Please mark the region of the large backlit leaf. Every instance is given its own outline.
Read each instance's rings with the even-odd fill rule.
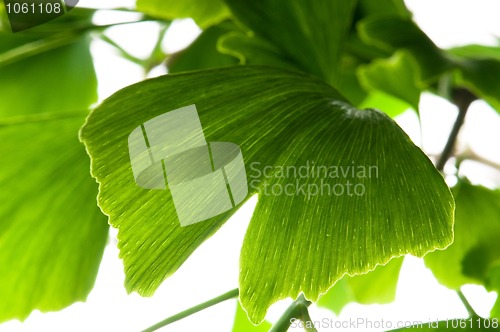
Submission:
[[[390,118],[375,110],[360,111],[348,106],[330,86],[308,75],[261,66],[240,66],[180,75],[171,75],[142,82],[119,91],[91,113],[81,135],[92,160],[92,173],[100,184],[98,201],[103,211],[109,215],[111,224],[119,228],[118,244],[125,266],[127,288],[147,295],[152,293],[166,277],[173,273],[196,248],[217,229],[234,210],[229,211],[209,220],[186,227],[180,226],[169,190],[145,190],[135,184],[131,168],[127,144],[129,133],[147,120],[179,107],[196,104],[207,141],[233,142],[241,147],[247,171],[250,194],[260,192],[259,201],[245,238],[241,256],[240,299],[253,323],[261,322],[269,305],[282,298],[296,297],[302,290],[309,299],[315,300],[345,274],[363,273],[389,261],[393,257],[409,253],[420,256],[433,249],[446,247],[452,240],[453,199],[444,181],[428,159]],[[323,179],[329,186],[343,185],[348,181],[366,189],[363,195],[334,195],[312,196],[298,192],[294,195],[267,195],[268,186],[295,184],[301,185],[319,184],[319,177],[275,178],[276,166],[304,167],[308,162],[317,165],[342,167],[349,172],[340,178],[330,177]],[[352,176],[348,167],[361,166],[372,177]]]
[[[418,85],[418,68],[412,57],[406,51],[398,51],[391,58],[387,59],[374,60],[371,64],[361,67],[358,73],[361,81],[369,89],[379,90],[398,98],[412,106],[418,112],[421,89]]]
[[[302,70],[313,74],[324,79],[330,83],[336,83],[338,68],[345,40],[353,17],[356,1],[330,0],[319,0],[313,1],[301,0],[297,1],[279,0],[248,1],[243,0],[225,0],[234,15],[258,35],[280,48],[287,57],[295,61]]]
[[[431,269],[438,280],[447,287],[457,289],[461,286],[468,283],[483,283],[490,268],[500,260],[500,191],[493,191],[483,187],[472,185],[466,181],[461,181],[453,190],[456,202],[455,238],[453,244],[444,251],[438,251],[428,254],[425,258],[426,265]]]
[[[351,277],[346,275],[340,280],[325,294],[318,300],[317,305],[330,309],[338,315],[346,304],[352,302],[356,302],[362,304],[383,304],[392,302],[395,297],[396,289],[403,258],[394,258],[386,266],[378,266],[372,271],[366,274]]]
[[[86,298],[93,285],[108,233],[107,221],[96,205],[95,198],[97,187],[89,174],[89,161],[81,144],[78,140],[78,130],[84,121],[87,107],[96,100],[96,80],[91,59],[88,40],[81,39],[70,45],[45,52],[0,67],[0,154],[2,158],[0,165],[0,198],[2,202],[0,212],[0,321],[16,318],[25,319],[34,308],[44,311],[57,310]],[[27,42],[32,43],[35,39],[17,35],[0,35],[1,52],[6,52]]]
[[[415,59],[419,65],[420,73],[420,78],[424,81],[429,81],[434,80],[440,75],[455,66],[445,55],[425,34],[415,23],[410,20],[397,17],[380,17],[376,16],[361,21],[358,26],[360,36],[366,42],[391,51],[399,49],[406,49]]]
[[[239,60],[240,64],[265,65],[288,69],[298,69],[298,66],[290,59],[285,56],[279,48],[263,38],[253,35],[246,34],[240,31],[229,33],[221,37],[218,44],[218,49],[225,54],[231,55]]]
[[[170,20],[178,18],[192,18],[200,26],[204,28],[222,21],[230,16],[230,12],[224,4],[222,0],[184,0],[180,1],[176,0],[137,0],[136,4],[139,11],[146,13],[154,17],[159,17]]]

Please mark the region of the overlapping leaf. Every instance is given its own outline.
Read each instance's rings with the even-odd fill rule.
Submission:
[[[106,220],[95,204],[96,185],[88,173],[89,162],[84,150],[78,139],[78,130],[84,120],[88,107],[96,98],[96,78],[94,73],[87,39],[78,38],[69,45],[40,53],[17,61],[11,56],[9,64],[0,63],[0,154],[2,158],[0,165],[0,196],[2,203],[0,211],[0,321],[16,318],[25,319],[33,309],[45,311],[58,310],[76,301],[84,300],[92,288],[107,237],[108,227]],[[1,34],[0,39],[0,56],[29,44],[30,49],[44,44],[29,36]]]
[[[284,55],[294,61],[303,71],[311,73],[335,85],[344,43],[353,17],[356,1],[328,0],[307,1],[303,0],[293,2],[284,0],[247,1],[243,0],[224,0],[234,15],[259,36],[281,49]]]
[[[425,258],[426,265],[431,269],[438,280],[447,287],[457,289],[461,286],[468,283],[484,283],[490,270],[500,259],[500,192],[490,190],[486,188],[472,185],[466,181],[461,181],[454,189],[456,204],[455,238],[453,244],[444,251],[438,251],[428,254]]]
[[[269,305],[282,298],[295,297],[302,291],[310,299],[315,300],[345,274],[363,273],[389,261],[392,257],[410,253],[420,256],[433,249],[446,247],[452,239],[453,199],[441,176],[426,157],[392,120],[376,110],[359,111],[345,104],[333,89],[321,81],[306,75],[267,67],[243,66],[181,75],[171,75],[150,80],[128,87],[112,96],[92,113],[82,131],[82,138],[92,159],[92,173],[100,184],[99,203],[104,212],[109,215],[111,224],[119,228],[119,246],[127,277],[127,289],[147,295],[152,293],[164,279],[176,270],[201,242],[215,232],[233,211],[187,227],[180,227],[168,190],[144,190],[135,184],[128,155],[127,138],[131,131],[149,119],[182,106],[196,104],[207,141],[232,141],[242,148],[251,193],[259,193],[259,201],[245,238],[241,256],[240,301],[254,323],[261,322]],[[302,190],[293,195],[268,195],[273,186],[284,188],[291,183],[301,186],[320,185],[320,177],[276,178],[276,166],[300,167],[312,162],[317,165],[345,167],[371,167],[372,177],[346,174],[340,178],[328,177],[323,179],[329,186],[342,185],[349,181],[367,190],[361,195],[304,195]]]
[[[411,12],[407,9],[404,0],[383,0],[379,1],[365,0],[359,0],[358,5],[363,17],[372,16],[395,16],[403,18],[411,18]]]
[[[221,37],[218,43],[218,47],[219,51],[225,54],[231,55],[238,59],[241,64],[264,65],[268,65],[280,68],[291,69],[298,69],[298,66],[290,59],[285,56],[280,49],[268,41],[260,37],[253,35],[253,36],[240,31],[234,31]]]
[[[458,82],[466,86],[478,96],[482,98],[486,101],[498,112],[500,112],[500,83],[498,79],[500,72],[500,61],[496,59],[467,59],[459,63],[460,69],[458,72]]]
[[[413,107],[415,111],[418,111],[421,89],[418,85],[418,68],[412,57],[406,51],[398,51],[391,58],[376,60],[370,64],[360,68],[358,73],[361,80],[369,90],[379,90],[396,97],[404,101]]]
[[[359,33],[362,38],[366,42],[391,51],[399,49],[405,49],[409,51],[418,64],[420,73],[419,77],[425,82],[435,81],[440,75],[454,67],[454,63],[435,45],[415,23],[408,19],[397,17],[376,17],[371,18],[369,17],[359,23],[358,27]]]

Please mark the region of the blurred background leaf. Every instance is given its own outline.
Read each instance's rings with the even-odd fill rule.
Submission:
[[[259,66],[239,66],[181,75],[166,76],[142,82],[121,90],[93,111],[82,131],[82,137],[92,159],[92,173],[100,184],[99,203],[104,212],[109,215],[111,224],[119,228],[119,246],[125,265],[128,290],[150,296],[164,279],[173,273],[195,249],[224,223],[233,211],[185,228],[180,227],[169,191],[146,191],[136,186],[130,167],[127,143],[129,133],[144,122],[169,110],[196,103],[207,140],[234,142],[241,146],[247,167],[256,161],[262,166],[305,165],[307,160],[314,160],[317,165],[360,165],[377,167],[377,177],[360,179],[367,192],[361,196],[316,195],[312,198],[301,195],[261,195],[245,238],[241,255],[240,298],[252,321],[259,324],[270,305],[280,299],[297,296],[301,291],[313,301],[346,273],[363,273],[398,256],[408,253],[422,255],[436,247],[445,248],[451,240],[453,198],[442,178],[428,159],[390,118],[375,110],[360,111],[347,105],[336,91],[322,81],[306,74]],[[277,184],[284,188],[292,179],[262,178],[262,173],[256,179],[260,185],[252,187],[251,194],[258,192],[263,186]],[[319,178],[300,179],[300,185],[318,184]],[[325,180],[331,187],[341,180],[330,177]],[[354,211],[366,211],[363,215]]]
[[[459,289],[462,285],[471,283],[484,284],[491,268],[500,261],[500,213],[500,191],[472,185],[467,180],[461,180],[453,189],[456,205],[454,232],[454,243],[446,250],[432,252],[425,256],[424,260],[426,264],[432,271],[439,282],[451,289]]]
[[[61,35],[50,32],[50,25],[71,21],[71,17],[63,17],[40,29],[16,34],[0,33],[0,154],[2,158],[0,165],[0,197],[3,203],[0,209],[0,305],[0,321],[16,318],[24,320],[34,308],[44,311],[58,310],[76,301],[84,301],[93,286],[108,234],[106,219],[95,204],[97,187],[89,174],[89,161],[78,138],[78,131],[88,112],[88,108],[97,98],[97,83],[87,37],[70,31]],[[74,13],[80,22],[79,10],[75,9]],[[65,42],[52,44],[53,40]]]
[[[368,91],[378,90],[395,97],[409,104],[418,113],[421,89],[418,85],[418,68],[410,54],[405,51],[398,51],[389,58],[376,60],[367,65],[359,67],[358,72],[361,81]]]

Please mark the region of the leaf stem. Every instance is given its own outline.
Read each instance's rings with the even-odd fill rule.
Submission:
[[[475,311],[461,290],[458,290],[456,291],[459,297],[466,309],[468,313],[471,318],[480,317]]]
[[[237,297],[239,293],[239,289],[237,288],[230,291],[212,299],[205,302],[192,307],[188,309],[176,314],[149,327],[142,332],[150,332],[155,331],[160,328],[177,321],[203,310],[220,303],[233,298]]]
[[[448,138],[448,140],[439,159],[436,164],[437,169],[442,172],[447,161],[452,156],[457,137],[460,130],[464,122],[469,106],[478,98],[469,91],[469,90],[461,88],[455,88],[452,93],[452,99],[453,103],[457,106],[459,111],[451,132]]]
[[[304,295],[300,294],[298,298],[291,304],[279,319],[273,326],[270,330],[270,332],[286,332],[289,328],[294,319],[299,319],[304,323],[304,327],[307,332],[317,332],[311,319],[309,315],[308,308],[311,304],[311,302],[305,299]]]

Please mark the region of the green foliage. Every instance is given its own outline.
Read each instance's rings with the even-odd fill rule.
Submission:
[[[498,111],[500,110],[500,82],[497,77],[500,77],[500,61],[495,59],[469,59],[460,63],[460,71],[458,71],[458,82],[470,88],[475,93],[486,101],[494,108]]]
[[[425,332],[428,331],[430,332],[435,331],[451,331],[455,332],[464,331],[470,331],[474,332],[476,331],[491,330],[496,331],[500,330],[498,320],[485,319],[478,317],[474,317],[466,319],[455,319],[443,321],[433,322],[425,322],[419,323],[409,327],[395,330],[390,330],[395,332],[398,331],[416,330]]]
[[[390,51],[394,51],[398,49],[404,49],[410,52],[418,64],[420,73],[419,77],[423,82],[435,81],[440,75],[453,68],[453,64],[445,55],[418,27],[415,23],[408,19],[404,19],[395,17],[375,17],[368,18],[359,23],[358,27],[360,36],[365,42]]]
[[[411,12],[407,9],[403,0],[386,0],[382,2],[381,1],[363,0],[359,0],[358,10],[362,13],[362,16],[394,16],[404,18],[411,18]]]
[[[174,272],[196,247],[223,223],[229,215],[225,214],[208,221],[185,228],[180,228],[168,191],[147,191],[136,186],[130,170],[127,143],[128,134],[143,122],[168,110],[195,103],[208,140],[234,142],[241,146],[251,180],[259,183],[252,190],[261,194],[244,242],[241,256],[240,299],[253,322],[261,322],[267,307],[278,299],[297,296],[300,291],[314,301],[345,273],[363,273],[400,255],[410,253],[420,256],[435,248],[444,248],[450,243],[453,205],[450,192],[430,162],[393,121],[377,111],[359,111],[340,101],[340,95],[320,81],[307,76],[270,68],[246,66],[155,79],[134,85],[114,95],[92,113],[82,131],[82,138],[92,159],[92,173],[100,184],[99,203],[104,212],[110,216],[110,223],[119,229],[119,245],[126,269],[128,289],[150,295],[168,275]],[[377,174],[366,175],[359,180],[366,189],[365,195],[301,195],[299,191],[296,196],[263,194],[275,185],[287,188],[295,178],[263,178],[262,168],[268,166],[305,166],[310,160],[319,165],[338,165],[345,168],[360,165],[372,173],[375,166]],[[299,178],[299,186],[319,186],[320,178]],[[332,186],[342,184],[339,178],[322,179]],[[358,175],[347,175],[346,180],[356,183]],[[176,98],[169,98],[162,91],[170,91]],[[319,211],[316,206],[329,206]],[[264,137],[260,136],[262,131],[269,133]],[[382,238],[376,234],[388,234]],[[347,251],[351,256],[340,254]],[[354,212],[365,211],[366,215]]]
[[[466,181],[462,180],[453,189],[456,203],[455,232],[454,242],[446,251],[438,251],[428,254],[425,258],[426,265],[431,269],[438,280],[449,288],[456,289],[465,284],[472,283],[483,283],[488,280],[488,273],[500,260],[500,215],[500,191],[472,185]]]
[[[272,325],[269,322],[265,321],[261,324],[257,326],[251,323],[248,318],[246,313],[238,301],[237,303],[237,307],[232,332],[268,332]]]
[[[410,54],[405,51],[399,51],[390,58],[377,60],[368,65],[360,67],[359,73],[361,80],[369,90],[379,90],[396,97],[408,103],[414,110],[418,111],[421,89],[418,85],[418,68]]]
[[[257,35],[270,42],[281,50],[285,56],[292,59],[303,70],[324,79],[329,83],[335,84],[344,43],[353,17],[356,1],[329,0],[305,1],[283,1],[269,0],[259,1],[233,0],[225,0],[234,15]]]
[[[3,32],[0,36],[0,59],[10,59],[4,62],[0,61],[0,89],[1,93],[0,114],[0,154],[2,158],[0,165],[0,198],[3,203],[0,209],[0,303],[0,321],[16,318],[25,319],[34,308],[44,311],[61,309],[76,301],[84,300],[92,288],[107,237],[108,227],[104,217],[95,204],[97,187],[88,173],[89,163],[84,150],[78,139],[77,132],[84,120],[87,107],[96,100],[96,79],[89,50],[89,39],[77,38],[66,46],[51,45],[52,49],[32,55],[23,52],[45,44],[31,35],[11,35]],[[16,60],[15,54],[22,54],[21,60]]]
[[[219,39],[218,48],[221,53],[231,55],[237,58],[240,64],[267,65],[281,68],[298,70],[298,67],[291,60],[286,58],[282,53],[279,48],[274,45],[270,42],[260,37],[239,31],[233,31]]]

